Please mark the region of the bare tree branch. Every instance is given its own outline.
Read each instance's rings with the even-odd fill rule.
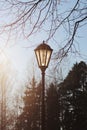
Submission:
[[[43,39],[47,42],[51,39],[53,38],[53,40],[55,36],[62,27],[66,32],[67,36],[65,40],[66,40],[65,44],[60,49],[57,53],[57,59],[60,58],[64,57],[68,54],[69,51],[73,49],[73,45],[75,49],[75,42],[76,36],[78,29],[87,24],[87,0],[84,0],[84,2],[81,0],[76,0],[71,8],[63,11],[64,12],[60,11],[61,2],[63,5],[62,1],[58,0],[25,0],[27,1],[21,0],[2,0],[0,6],[1,4],[0,12],[4,13],[3,14],[3,15],[8,14],[8,19],[10,20],[4,21],[6,22],[2,24],[1,29],[1,33],[5,31],[10,31],[11,34],[11,31],[15,31],[24,35],[24,37],[29,38],[32,34],[37,33],[38,33],[38,31],[42,29],[46,31],[48,35],[49,36],[45,39]],[[60,57],[59,52],[61,55],[61,57]],[[46,25],[47,23],[47,27]]]

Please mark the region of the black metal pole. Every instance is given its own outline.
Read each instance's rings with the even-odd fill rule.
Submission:
[[[1,97],[2,95],[1,100],[1,130],[3,130],[3,125],[4,113],[3,109],[4,107],[4,99],[3,90],[3,86],[1,92],[2,93]]]
[[[45,70],[42,70],[42,107],[41,111],[42,109],[41,116],[41,130],[45,130],[45,99],[44,101],[45,97]]]

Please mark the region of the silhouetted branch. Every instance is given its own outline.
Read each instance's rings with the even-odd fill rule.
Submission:
[[[66,56],[67,55],[69,51],[73,49],[73,45],[75,48],[75,46],[74,42],[76,37],[77,31],[79,27],[85,26],[87,23],[86,18],[87,20],[87,1],[85,0],[84,1],[84,2],[81,0],[76,0],[71,8],[71,9],[65,11],[61,13],[60,12],[60,8],[59,8],[62,1],[54,0],[28,0],[24,1],[20,0],[2,0],[0,4],[4,6],[1,6],[0,12],[1,10],[5,15],[7,12],[8,16],[8,21],[4,22],[6,23],[2,25],[1,33],[5,31],[16,31],[17,33],[21,33],[25,36],[23,37],[29,38],[32,34],[36,33],[40,30],[42,29],[46,31],[48,35],[49,36],[44,39],[47,42],[51,39],[55,37],[55,36],[62,27],[67,34],[66,41],[63,46],[63,47],[60,48],[59,52],[57,52],[57,58],[61,57],[58,55],[60,52],[62,58]]]

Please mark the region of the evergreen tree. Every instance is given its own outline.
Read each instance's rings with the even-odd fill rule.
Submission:
[[[50,84],[50,86],[47,91],[47,129],[50,130],[59,130],[59,126],[60,128],[59,123],[59,107],[58,96],[58,92],[57,88],[54,84]]]
[[[61,110],[62,116],[62,124],[63,130],[87,130],[87,111],[86,113],[87,109],[87,65],[83,62],[78,63],[80,64],[76,63],[62,84],[60,90],[59,90],[61,97],[60,95],[61,103],[61,108],[62,112]]]
[[[41,84],[40,84],[36,87],[35,81],[33,78],[32,82],[31,87],[30,89],[29,85],[24,93],[23,102],[24,100],[24,105],[23,112],[21,114],[18,118],[17,128],[21,130],[23,129],[24,130],[39,130],[40,128],[40,97],[41,91],[40,93],[41,89],[40,91]]]

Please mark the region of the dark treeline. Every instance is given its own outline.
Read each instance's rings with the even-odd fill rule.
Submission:
[[[59,84],[55,84],[51,83],[47,89],[46,89],[45,106],[45,120],[46,130],[87,130],[87,66],[85,62],[79,62],[81,63],[76,63],[72,68],[72,69],[68,74],[64,81],[63,82]],[[40,83],[37,85],[35,81],[35,79],[33,79],[32,82],[32,86],[30,89],[29,84],[26,88],[23,99],[24,105],[23,111],[19,116],[17,120],[16,127],[16,129],[21,130],[40,130],[41,120],[41,83]]]

